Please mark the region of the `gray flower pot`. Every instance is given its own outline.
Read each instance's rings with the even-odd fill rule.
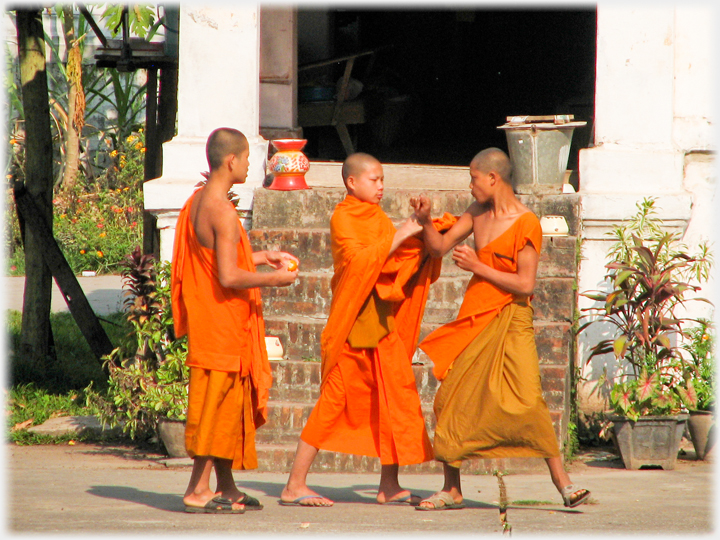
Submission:
[[[158,425],[158,435],[170,457],[175,458],[188,457],[185,445],[185,422],[176,420],[160,419]]]
[[[689,414],[680,414],[672,416],[650,416],[640,417],[637,421],[633,421],[626,417],[613,415],[609,417],[613,424],[613,434],[626,469],[636,470],[643,466],[659,466],[666,470],[674,470],[681,440]]]
[[[688,421],[688,428],[696,454],[698,460],[704,460],[707,455],[713,447],[715,440],[714,415],[712,411],[690,411],[690,415]]]

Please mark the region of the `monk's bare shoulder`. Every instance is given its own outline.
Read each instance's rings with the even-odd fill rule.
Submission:
[[[213,248],[218,235],[234,237],[239,236],[238,225],[238,216],[235,208],[227,198],[216,196],[211,193],[201,192],[191,208],[191,218],[198,238],[203,247]]]

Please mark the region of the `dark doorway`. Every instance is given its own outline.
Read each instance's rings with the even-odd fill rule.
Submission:
[[[376,50],[371,65],[359,65],[352,77],[362,77],[362,97],[366,103],[367,122],[350,127],[356,149],[374,154],[383,162],[449,165],[467,165],[474,154],[485,147],[494,146],[507,150],[504,132],[496,128],[505,123],[506,116],[571,114],[588,125],[575,130],[568,169],[577,167],[577,150],[590,144],[594,110],[596,41],[596,10],[592,8],[560,9],[491,9],[363,10],[338,8],[325,11],[329,44],[324,50],[338,56],[364,50]],[[308,157],[318,159],[343,160],[345,155],[334,130],[329,127],[305,129]],[[321,17],[322,10],[299,10],[299,63],[314,61],[306,44],[313,42],[313,24],[302,24],[303,16]]]

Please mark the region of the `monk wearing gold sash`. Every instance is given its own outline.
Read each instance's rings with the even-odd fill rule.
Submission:
[[[379,206],[383,194],[384,180],[382,165],[372,156],[356,152],[343,163],[342,175],[348,194],[335,208],[330,224],[334,274],[331,285],[333,295],[327,325],[321,336],[321,395],[312,412],[301,435],[289,480],[281,495],[280,504],[306,506],[331,506],[333,502],[311,490],[306,483],[307,474],[319,449],[380,458],[381,474],[377,502],[416,505],[421,498],[401,488],[398,479],[399,466],[425,462],[433,459],[432,446],[427,433],[412,367],[412,363],[429,286],[439,275],[441,259],[427,258],[422,241],[414,236],[422,229],[412,216],[397,229]],[[445,223],[454,221],[453,216],[445,215]]]
[[[575,507],[588,499],[590,491],[573,486],[564,468],[548,408],[543,398],[534,334],[531,301],[542,242],[542,231],[537,217],[517,199],[512,188],[510,160],[502,150],[491,148],[478,153],[470,164],[470,189],[475,200],[449,231],[442,236],[430,220],[431,205],[427,196],[421,196],[410,201],[423,228],[426,246],[431,256],[440,257],[454,248],[453,259],[459,268],[473,273],[456,320],[439,328],[425,338],[419,346],[434,361],[433,373],[442,383],[435,397],[434,410],[437,420],[434,439],[435,458],[443,462],[445,483],[441,491],[421,502],[417,510],[446,510],[464,507],[459,473],[462,460],[473,458],[545,457],[553,482],[568,507]],[[476,249],[458,244],[473,233]]]
[[[205,186],[196,190],[182,208],[177,221],[171,273],[172,307],[176,336],[188,335],[187,365],[190,369],[189,398],[185,440],[188,453],[193,459],[191,478],[183,499],[186,511],[202,513],[241,513],[262,508],[258,500],[238,490],[231,469],[256,469],[255,432],[266,420],[268,398],[272,377],[265,346],[265,332],[259,287],[291,285],[297,276],[297,271],[288,271],[287,265],[297,265],[297,259],[288,253],[268,251],[253,252],[236,210],[226,195],[232,186],[246,181],[249,163],[249,145],[245,136],[235,129],[219,128],[210,135],[206,147],[210,171]],[[256,274],[257,265],[270,265],[275,271]],[[216,490],[210,489],[210,475],[215,469]]]

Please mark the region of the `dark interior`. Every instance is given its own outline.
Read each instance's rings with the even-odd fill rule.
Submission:
[[[507,116],[571,114],[588,124],[575,130],[568,168],[575,169],[577,165],[577,150],[590,144],[594,109],[596,43],[596,9],[587,7],[571,9],[475,9],[379,10],[331,9],[329,14],[332,55],[336,57],[370,49],[377,51],[373,56],[358,59],[352,73],[363,85],[360,96],[366,104],[366,123],[349,126],[356,150],[371,153],[385,163],[411,163],[465,166],[480,149],[493,145],[507,151],[505,133],[497,127],[504,124]],[[303,135],[309,140],[305,150],[310,159],[344,160],[345,152],[333,127],[306,128]],[[342,66],[337,64],[328,75],[336,80],[342,76]],[[318,59],[308,57],[300,46],[298,64]],[[309,39],[301,34],[298,40]]]

